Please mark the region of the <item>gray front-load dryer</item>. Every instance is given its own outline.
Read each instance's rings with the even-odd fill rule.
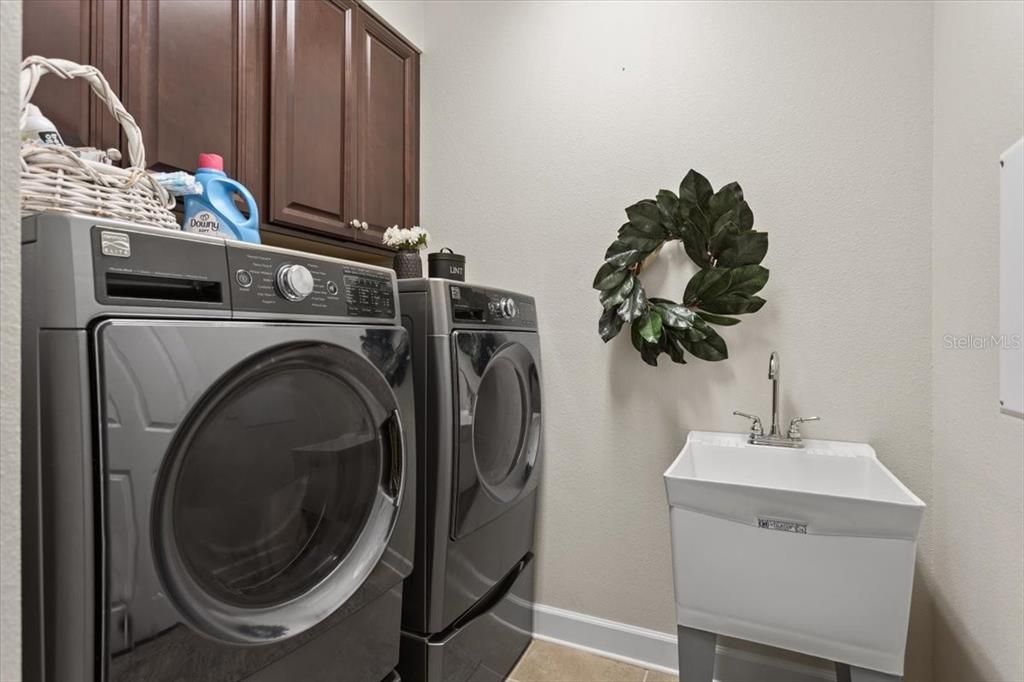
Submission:
[[[30,680],[148,682],[236,680],[341,682],[385,679],[398,664],[402,586],[413,561],[415,472],[412,376],[409,336],[398,323],[396,284],[389,270],[312,255],[85,218],[37,216],[23,221],[24,308],[25,678]]]
[[[406,582],[400,672],[404,679],[433,681],[502,680],[507,676],[531,639],[534,563],[533,550],[537,492],[542,460],[542,403],[539,337],[534,299],[526,295],[438,279],[399,280],[403,322],[412,340],[417,409],[419,472],[416,555],[414,572]]]

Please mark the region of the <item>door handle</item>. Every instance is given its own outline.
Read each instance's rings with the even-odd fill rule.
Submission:
[[[389,461],[384,471],[382,483],[385,493],[396,507],[401,499],[405,481],[405,471],[404,462],[406,454],[405,436],[399,409],[394,409],[382,428],[386,433],[386,439],[389,443],[390,456]]]

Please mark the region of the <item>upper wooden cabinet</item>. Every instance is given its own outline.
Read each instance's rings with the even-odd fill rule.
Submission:
[[[360,237],[379,243],[384,230],[393,225],[408,227],[418,223],[418,128],[419,124],[418,91],[419,56],[415,50],[369,13],[360,12],[357,27],[358,60],[357,179],[357,213],[360,220],[368,223],[370,227]]]
[[[119,65],[120,7],[118,0],[26,0],[23,4],[23,24],[22,47],[23,56],[37,55],[45,57],[66,59],[82,64],[93,64],[103,73],[115,92],[119,91],[120,77]],[[32,100],[59,129],[65,142],[74,146],[93,146],[103,149],[120,146],[118,125],[84,81],[66,82],[53,74],[42,78]]]
[[[352,239],[356,234],[350,223],[354,218],[356,150],[354,140],[356,97],[352,40],[357,10],[355,3],[336,0],[282,0],[274,2],[271,19],[270,116],[270,220]]]
[[[148,167],[160,170],[194,170],[201,152],[219,153],[224,159],[225,171],[260,195],[264,142],[262,109],[265,96],[262,66],[266,51],[262,44],[266,29],[266,5],[262,2],[226,0],[123,0],[123,101],[142,129]]]
[[[62,57],[99,66],[143,130],[147,167],[160,170],[194,170],[200,152],[222,154],[226,172],[247,186],[258,200],[264,231],[328,242],[339,241],[384,249],[380,241],[383,230],[394,224],[408,227],[418,222],[418,93],[419,59],[417,50],[355,0],[26,0],[24,6],[24,53]],[[115,122],[80,84],[64,84],[52,77],[43,82],[34,100],[57,125],[70,144],[125,148]],[[353,220],[370,225],[367,231],[353,229]]]

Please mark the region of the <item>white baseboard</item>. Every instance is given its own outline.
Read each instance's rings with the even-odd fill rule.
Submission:
[[[673,673],[677,672],[676,636],[670,634],[608,620],[541,604],[534,604],[534,634],[536,638],[588,651],[638,666]]]
[[[534,633],[536,638],[593,653],[637,666],[675,674],[677,670],[676,636],[670,634],[617,622],[541,604],[534,604]],[[719,645],[716,649],[716,682],[762,682],[769,679],[775,682],[835,682],[835,676],[828,670],[755,652]]]

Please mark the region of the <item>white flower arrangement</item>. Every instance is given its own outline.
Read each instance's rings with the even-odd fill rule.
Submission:
[[[396,224],[384,231],[382,240],[385,245],[403,249],[420,249],[426,246],[429,239],[429,232],[418,226],[410,228],[399,228]]]

